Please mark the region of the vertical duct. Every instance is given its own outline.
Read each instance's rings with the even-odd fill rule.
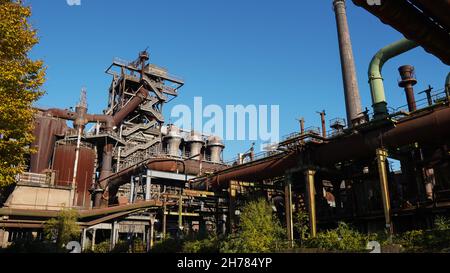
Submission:
[[[413,86],[417,84],[417,80],[415,79],[414,68],[413,66],[409,65],[404,65],[399,68],[399,72],[401,77],[401,81],[399,82],[399,86],[404,88],[407,100],[408,108],[409,112],[412,112],[417,110]]]
[[[354,125],[358,125],[362,116],[362,110],[358,84],[354,59],[347,18],[345,0],[334,0],[333,3],[335,13],[338,32],[339,45],[342,71],[344,84],[344,89],[346,105],[347,118],[349,127]]]

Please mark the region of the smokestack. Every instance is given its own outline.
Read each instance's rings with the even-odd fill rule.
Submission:
[[[362,119],[362,110],[355,65],[347,18],[345,0],[334,0],[333,3],[336,18],[338,33],[339,45],[343,78],[348,126],[351,127],[360,123]]]
[[[399,72],[401,77],[401,81],[399,82],[399,86],[404,88],[407,100],[409,113],[417,110],[414,92],[413,86],[417,84],[417,80],[415,79],[414,68],[413,66],[409,65],[404,65],[399,68]]]

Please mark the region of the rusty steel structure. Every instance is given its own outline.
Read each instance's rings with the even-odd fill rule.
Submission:
[[[387,60],[421,45],[446,63],[450,57],[448,49],[448,21],[443,9],[449,10],[449,1],[436,1],[436,7],[420,0],[382,1],[381,6],[370,6],[366,1],[352,0],[356,5],[364,8],[403,33],[407,37],[380,50],[369,65],[368,80],[371,88],[373,113],[362,110],[354,60],[344,0],[333,0],[333,6],[337,25],[347,120],[337,118],[328,122],[332,131],[327,131],[326,111],[319,112],[321,128],[305,127],[305,119],[300,119],[300,130],[285,137],[266,152],[256,155],[253,147],[230,162],[223,161],[224,142],[217,136],[208,136],[199,132],[183,130],[165,122],[163,107],[178,95],[184,81],[168,73],[167,69],[149,63],[150,55],[144,50],[133,63],[115,59],[106,72],[113,77],[108,92],[107,107],[102,114],[89,114],[84,91],[74,111],[63,109],[37,109],[33,145],[37,152],[31,156],[28,173],[21,176],[14,191],[0,210],[0,231],[12,234],[22,229],[41,230],[44,221],[57,215],[58,210],[69,207],[78,209],[83,230],[83,247],[95,248],[95,243],[107,237],[98,230],[107,229],[112,249],[128,225],[138,229],[147,244],[147,249],[152,247],[156,231],[164,238],[170,233],[176,236],[185,230],[206,229],[220,233],[235,232],[240,208],[248,196],[260,195],[272,202],[281,221],[285,224],[289,245],[294,246],[295,236],[293,214],[303,209],[308,213],[311,236],[315,236],[320,229],[331,227],[339,221],[351,222],[362,231],[370,232],[384,230],[391,234],[414,228],[427,228],[436,215],[450,215],[450,73],[442,89],[430,87],[418,95],[426,94],[426,98],[418,98],[414,86],[418,83],[412,64],[398,68],[400,74],[399,87],[405,89],[406,105],[396,109],[387,106],[381,70]],[[67,125],[67,121],[73,122],[73,129]],[[396,169],[390,165],[396,161]],[[27,198],[34,201],[25,204]]]

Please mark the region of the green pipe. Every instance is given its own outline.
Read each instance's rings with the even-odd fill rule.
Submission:
[[[404,38],[379,50],[373,58],[370,64],[369,69],[369,82],[371,91],[373,107],[374,111],[375,117],[386,116],[388,111],[387,110],[387,105],[384,88],[382,73],[382,69],[385,63],[392,58],[418,47],[418,44],[414,42]]]

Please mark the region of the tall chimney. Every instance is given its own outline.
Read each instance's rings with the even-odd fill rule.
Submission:
[[[362,117],[362,110],[357,79],[352,47],[346,12],[345,0],[334,0],[333,3],[336,18],[338,33],[339,45],[343,78],[348,126],[351,127],[359,124]]]

